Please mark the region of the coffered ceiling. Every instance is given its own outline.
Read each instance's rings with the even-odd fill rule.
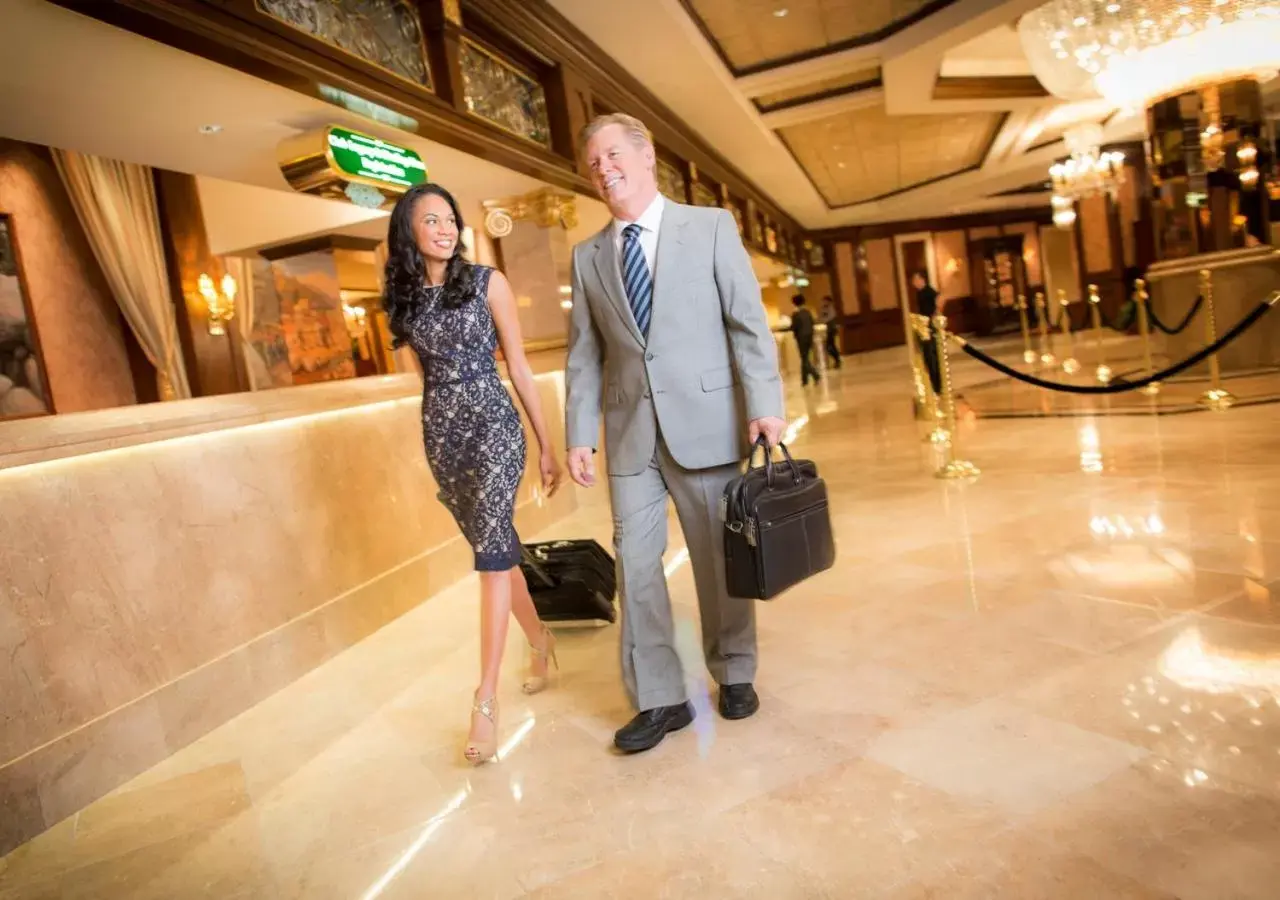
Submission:
[[[1067,104],[1047,94],[1034,78],[1015,29],[1018,18],[1045,0],[645,0],[643,14],[619,14],[618,6],[593,0],[547,0],[724,154],[805,227],[822,228],[1004,208],[1048,206],[1049,193],[1016,190],[1044,182],[1048,166],[1067,153],[1061,136],[1073,123],[1105,123],[1103,139],[1112,143],[1142,136],[1141,118],[1094,102]]]
[[[782,63],[815,56],[834,49],[875,41],[931,11],[947,5],[952,0],[685,0],[686,6],[736,75]]]
[[[1005,117],[999,113],[973,113],[949,117],[945,128],[939,127],[938,117],[925,115],[888,116],[882,104],[872,108],[845,113],[780,129],[779,134],[831,208],[883,198],[981,165]]]

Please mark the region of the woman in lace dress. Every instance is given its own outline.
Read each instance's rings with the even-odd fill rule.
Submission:
[[[424,380],[423,419],[425,452],[443,501],[472,548],[481,586],[481,680],[474,697],[466,758],[475,765],[493,757],[497,747],[497,687],[510,614],[514,613],[532,648],[532,661],[523,686],[527,694],[542,690],[547,684],[549,662],[554,661],[554,637],[539,619],[519,565],[521,545],[513,524],[516,494],[525,464],[525,434],[519,415],[499,375],[494,351],[501,345],[511,381],[527,415],[539,445],[541,484],[548,496],[558,488],[562,472],[551,444],[531,370],[524,354],[514,297],[506,278],[497,270],[467,263],[461,255],[462,218],[453,197],[439,185],[427,184],[410,189],[398,202],[390,218],[385,305],[395,343],[412,347],[421,362]]]

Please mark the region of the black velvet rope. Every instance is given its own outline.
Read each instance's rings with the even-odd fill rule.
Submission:
[[[1178,327],[1171,329],[1161,322],[1152,306],[1148,303],[1148,312],[1151,323],[1166,335],[1178,335],[1189,326],[1205,301],[1202,294],[1196,299],[1183,321]]]
[[[962,349],[973,358],[1008,376],[1033,386],[1066,393],[1085,394],[1113,394],[1137,390],[1159,381],[1164,381],[1194,366],[1227,345],[1250,327],[1273,307],[1274,298],[1260,303],[1238,323],[1218,340],[1179,363],[1145,378],[1127,383],[1101,386],[1079,386],[1047,381],[1021,372],[989,356],[966,341],[962,341]]]

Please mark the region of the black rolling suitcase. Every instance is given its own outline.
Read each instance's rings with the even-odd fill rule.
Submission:
[[[522,549],[521,568],[525,576],[536,609],[543,621],[556,622],[590,620],[616,621],[616,571],[613,558],[594,540],[566,540],[560,541],[525,544]]]

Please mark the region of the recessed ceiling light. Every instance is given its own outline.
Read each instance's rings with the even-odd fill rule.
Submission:
[[[211,135],[219,133],[223,130],[223,126],[216,124],[207,124],[199,126],[199,132],[204,135]]]
[[[773,11],[773,16],[778,18],[782,18],[788,15],[789,11],[787,8],[780,8]]]

